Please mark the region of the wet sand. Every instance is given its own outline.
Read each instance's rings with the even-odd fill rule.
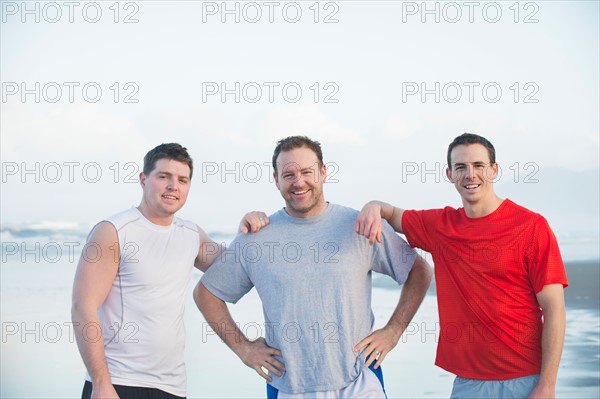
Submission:
[[[1,294],[1,307],[4,326],[16,328],[15,334],[3,334],[0,397],[19,398],[80,398],[85,370],[69,327],[71,287],[74,273],[74,264],[64,263],[51,265],[32,263],[25,266],[20,261],[2,265]],[[556,393],[558,398],[600,398],[600,313],[599,309],[600,261],[570,262],[566,265],[570,285],[565,291],[567,310],[567,324],[565,344],[560,366]],[[226,397],[230,398],[265,397],[264,381],[254,371],[243,365],[237,356],[223,344],[206,324],[193,303],[191,292],[201,273],[196,272],[190,282],[187,298],[186,313],[188,380],[188,398]],[[434,365],[436,344],[437,305],[433,286],[414,320],[413,332],[405,334],[397,347],[388,356],[384,364],[384,372],[389,398],[448,398],[454,376]],[[374,279],[373,305],[377,327],[384,325],[398,301],[399,289],[393,279]],[[230,308],[235,319],[251,337],[261,332],[262,314],[259,297],[253,289],[249,295]],[[31,376],[35,376],[37,383],[31,384]]]
[[[600,261],[587,261],[569,262],[565,264],[569,285],[565,290],[565,301],[568,308],[600,310],[600,298],[599,294],[600,288]]]

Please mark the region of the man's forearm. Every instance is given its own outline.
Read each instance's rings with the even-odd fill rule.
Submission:
[[[77,343],[82,359],[92,380],[92,385],[97,386],[104,384],[111,384],[111,381],[106,360],[104,348],[104,340],[100,321],[95,311],[87,310],[75,305],[72,310],[72,320]]]
[[[417,255],[415,262],[402,289],[399,302],[388,323],[388,325],[398,332],[398,339],[408,326],[422,302],[430,285],[432,274],[431,268],[421,256]]]
[[[397,344],[401,336],[411,321],[420,305],[426,293],[430,283],[432,274],[429,265],[418,255],[412,268],[402,290],[398,304],[386,326],[378,330],[374,331],[355,345],[354,349],[357,353],[364,348],[365,364],[368,366],[374,362],[376,369],[383,362],[387,355]]]
[[[246,337],[237,326],[231,316],[226,304],[221,300],[215,296],[199,281],[194,291],[194,299],[199,309],[210,326],[217,334],[227,346],[231,348],[237,355],[241,357],[241,352],[245,344],[249,343]]]
[[[540,383],[555,386],[556,382],[559,365],[564,343],[565,328],[566,322],[566,317],[564,307],[559,306],[556,308],[547,309],[544,313],[544,322],[542,336],[542,360],[540,378]]]
[[[393,206],[393,205],[380,201],[372,201],[372,203],[380,206],[380,212],[381,218],[385,219],[392,227],[396,232],[403,233],[402,222],[402,215],[404,210]]]
[[[529,396],[531,398],[554,398],[558,369],[563,347],[566,322],[566,318],[564,302],[564,289],[562,284],[550,284],[544,286],[542,290],[536,294],[537,300],[542,310],[544,320],[541,345],[542,353],[541,369],[539,382]]]
[[[277,349],[268,346],[264,338],[259,338],[253,341],[249,341],[239,329],[233,320],[225,303],[214,295],[199,281],[194,291],[194,299],[198,307],[211,327],[218,335],[238,356],[244,364],[253,369],[268,382],[272,382],[272,377],[266,373],[281,376],[285,369],[285,365],[275,357],[281,357],[282,353]]]

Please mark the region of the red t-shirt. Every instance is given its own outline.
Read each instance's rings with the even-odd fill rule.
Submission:
[[[539,373],[541,366],[542,313],[535,295],[547,284],[567,284],[566,273],[556,239],[544,217],[505,199],[494,213],[480,218],[468,218],[463,208],[456,209],[449,207],[442,209],[404,212],[402,221],[403,229],[410,245],[431,253],[434,261],[440,324],[440,334],[436,359],[436,365],[461,377],[488,380],[510,379]]]

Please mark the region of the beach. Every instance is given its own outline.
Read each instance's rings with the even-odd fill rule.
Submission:
[[[46,258],[4,257],[1,269],[1,305],[2,325],[1,378],[0,398],[75,398],[80,396],[85,370],[77,349],[70,320],[71,289],[77,258],[66,259],[65,254],[54,263],[49,262],[49,249]],[[600,354],[599,261],[566,261],[569,286],[565,291],[567,310],[567,325],[565,345],[558,378],[557,397],[568,398],[594,398],[600,395]],[[193,303],[191,292],[202,273],[194,271],[188,290],[185,319],[187,336],[186,356],[189,398],[242,398],[265,397],[265,383],[255,372],[244,365],[220,340],[207,325]],[[387,393],[390,398],[441,398],[449,396],[454,376],[433,365],[439,327],[435,292],[432,287],[413,321],[394,351],[390,353],[382,365]],[[235,320],[249,337],[254,338],[264,334],[262,311],[257,293],[253,290],[237,304],[230,307]],[[384,324],[396,305],[400,290],[390,278],[376,275],[373,280],[373,297],[372,302],[377,328]]]
[[[564,393],[567,398],[569,394],[580,395],[576,397],[600,397],[600,300],[599,295],[600,269],[598,261],[579,261],[566,264],[569,286],[565,291],[565,300],[567,307],[567,325],[565,343],[559,376],[559,388],[556,395]]]
[[[569,283],[569,287],[565,291],[565,300],[569,308],[576,309],[580,308],[585,309],[595,309],[597,312],[600,307],[599,287],[600,275],[600,269],[597,261],[577,261],[573,262],[567,262],[566,267]]]

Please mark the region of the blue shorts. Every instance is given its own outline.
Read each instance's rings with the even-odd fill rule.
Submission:
[[[380,367],[376,369],[373,367],[375,363],[374,361],[369,367],[369,368],[376,376],[381,384],[382,388],[383,391],[387,398],[387,396],[385,390],[382,369],[380,365]],[[267,389],[267,399],[277,399],[279,393],[278,389],[269,384],[268,383],[266,387]]]
[[[483,380],[469,379],[460,377],[456,377],[451,395],[451,399],[467,398],[471,399],[482,398],[527,398],[531,392],[536,386],[539,380],[539,374],[517,378],[504,380]]]

